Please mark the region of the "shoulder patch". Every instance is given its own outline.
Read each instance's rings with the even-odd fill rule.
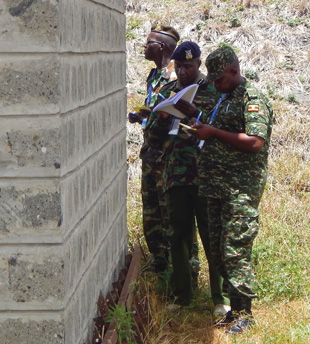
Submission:
[[[247,111],[250,112],[258,112],[259,110],[259,105],[255,104],[249,104],[248,107]]]

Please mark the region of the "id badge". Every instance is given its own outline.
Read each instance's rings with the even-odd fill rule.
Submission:
[[[205,140],[200,140],[198,146],[199,149],[202,149],[203,145],[204,147]]]
[[[144,118],[142,121],[141,127],[143,131],[144,129],[145,131],[147,120],[147,118]]]
[[[179,124],[181,120],[181,119],[180,119],[177,118],[173,119],[170,131],[169,130],[169,135],[177,135],[179,131]]]

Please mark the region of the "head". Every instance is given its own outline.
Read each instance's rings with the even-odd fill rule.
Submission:
[[[201,63],[201,58],[200,60],[201,52],[199,47],[196,43],[189,41],[185,41],[178,46],[171,57],[172,60],[175,60],[175,71],[179,81],[182,86],[185,87],[194,83],[197,78],[199,74],[199,70]]]
[[[231,93],[243,80],[240,74],[240,70],[239,61],[233,49],[228,46],[226,46],[216,49],[216,50],[209,54],[205,62],[208,72],[207,80],[214,83],[214,86],[222,93]]]
[[[147,42],[144,46],[144,50],[145,58],[151,61],[155,61],[159,60],[163,58],[170,58],[170,57],[174,50],[180,37],[177,31],[173,28],[169,26],[160,25],[158,26],[153,26],[147,38]]]

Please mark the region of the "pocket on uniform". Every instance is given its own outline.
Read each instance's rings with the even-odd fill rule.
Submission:
[[[256,201],[253,201],[251,197],[247,194],[239,194],[234,197],[233,198],[230,203],[231,205],[232,216],[235,217],[249,217],[253,218],[258,217],[259,213],[258,209],[258,205]]]

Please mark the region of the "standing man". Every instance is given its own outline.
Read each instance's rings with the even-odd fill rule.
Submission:
[[[181,100],[174,106],[184,114],[185,118],[181,120],[166,113],[151,112],[154,119],[150,122],[149,135],[148,139],[151,146],[164,145],[164,158],[165,166],[163,175],[165,196],[171,234],[170,240],[173,271],[171,279],[172,287],[177,304],[188,305],[192,297],[192,270],[189,263],[193,244],[193,235],[196,231],[195,220],[197,221],[198,229],[208,259],[212,299],[220,313],[225,314],[228,309],[222,291],[222,280],[213,263],[210,253],[208,233],[208,222],[206,204],[206,198],[198,196],[199,181],[197,167],[197,157],[199,149],[199,141],[179,127],[179,123],[187,124],[191,118],[200,114],[201,118],[212,109],[219,94],[214,87],[205,82],[205,77],[200,71],[201,62],[200,58],[201,52],[199,46],[195,43],[187,41],[178,46],[171,58],[175,60],[175,69],[178,79],[162,87],[160,92],[162,96],[158,101],[162,98],[168,98],[172,93],[176,93],[190,85],[199,83],[200,85],[195,97],[193,104]]]
[[[218,91],[225,95],[211,124],[207,125],[198,124],[194,125],[197,130],[190,130],[191,134],[198,138],[206,140],[202,150],[199,171],[205,185],[200,188],[200,193],[207,196],[208,202],[209,231],[211,250],[215,263],[223,277],[228,281],[228,293],[230,300],[231,310],[218,325],[226,325],[230,326],[228,333],[240,333],[251,327],[253,323],[253,318],[251,310],[251,300],[257,297],[253,289],[253,281],[254,277],[251,259],[253,242],[258,232],[258,207],[267,180],[267,160],[272,126],[273,110],[267,98],[247,81],[240,73],[240,68],[238,58],[231,47],[226,46],[216,50],[209,55],[206,60],[206,65],[208,72],[208,81],[213,82]]]
[[[145,102],[145,107],[150,110],[142,110],[137,113],[129,113],[129,121],[133,123],[137,122],[141,123],[144,130],[144,141],[141,149],[140,156],[142,160],[142,183],[141,187],[143,210],[143,229],[146,242],[149,250],[152,256],[152,264],[155,272],[160,272],[166,270],[168,264],[169,254],[169,243],[167,237],[168,226],[166,209],[163,196],[162,185],[162,164],[160,160],[162,153],[161,147],[154,149],[150,147],[146,137],[147,130],[145,126],[150,113],[154,105],[161,87],[170,81],[176,78],[174,70],[174,64],[171,60],[171,56],[180,38],[178,32],[173,28],[169,26],[160,25],[152,28],[147,38],[147,42],[144,46],[144,54],[146,59],[154,62],[156,67],[151,70],[147,78],[147,96]]]

